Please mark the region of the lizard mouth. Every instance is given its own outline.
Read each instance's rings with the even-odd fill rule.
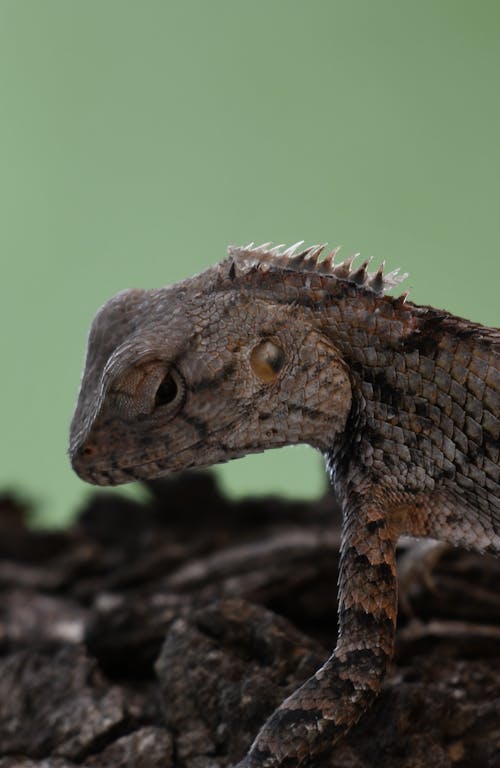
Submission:
[[[99,486],[113,486],[138,481],[156,479],[194,468],[202,469],[253,453],[262,452],[268,448],[279,448],[288,444],[285,438],[273,441],[273,445],[246,444],[230,449],[217,443],[216,437],[219,433],[232,428],[232,424],[213,432],[209,454],[203,462],[196,458],[207,451],[207,440],[198,440],[183,448],[175,454],[159,454],[146,458],[130,459],[122,464],[110,462],[86,467],[78,474],[86,481]]]
[[[145,453],[125,456],[123,462],[115,459],[98,459],[93,462],[89,460],[81,461],[77,459],[72,460],[73,468],[84,481],[101,486],[113,486],[143,480],[154,479],[170,475],[180,471],[195,468],[205,468],[217,463],[222,463],[232,458],[239,458],[249,451],[249,447],[243,446],[239,449],[229,451],[217,441],[217,436],[222,432],[230,432],[239,420],[235,419],[230,423],[212,432],[209,443],[204,439],[196,440],[174,453],[159,452],[146,454]],[[201,462],[196,458],[207,452],[207,446],[211,449],[205,461]]]
[[[139,481],[156,479],[170,475],[180,471],[189,469],[194,467],[201,468],[210,466],[210,464],[200,464],[195,461],[183,463],[180,467],[171,466],[170,460],[166,464],[165,457],[161,457],[156,459],[152,459],[138,463],[127,465],[110,467],[106,468],[88,469],[82,477],[86,481],[99,486],[114,486]]]

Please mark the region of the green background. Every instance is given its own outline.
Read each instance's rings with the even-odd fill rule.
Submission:
[[[148,0],[0,0],[0,98],[1,420],[0,488],[18,489],[39,506],[45,520],[60,522],[69,516],[89,489],[71,473],[66,456],[67,433],[80,375],[88,326],[98,305],[123,288],[160,286],[183,278],[224,257],[226,244],[264,241],[342,244],[344,255],[354,250],[410,272],[411,299],[432,304],[488,324],[498,325],[498,223],[500,196],[499,136],[500,2],[449,0],[312,0],[185,0],[176,2]],[[224,485],[234,493],[273,491],[297,496],[319,494],[324,482],[321,457],[304,447],[239,460],[220,469]]]

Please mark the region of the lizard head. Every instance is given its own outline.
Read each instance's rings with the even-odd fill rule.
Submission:
[[[290,444],[307,443],[325,452],[331,448],[337,435],[344,430],[351,405],[351,388],[348,374],[335,346],[317,325],[314,311],[296,300],[300,287],[299,272],[288,274],[296,279],[294,289],[283,270],[267,270],[246,264],[237,269],[231,259],[197,276],[169,288],[149,291],[131,290],[120,293],[99,310],[91,327],[79,396],[71,427],[70,456],[74,470],[86,481],[104,485],[157,477],[190,467],[210,465],[254,452]]]

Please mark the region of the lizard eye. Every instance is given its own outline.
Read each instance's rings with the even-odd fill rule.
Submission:
[[[254,347],[250,356],[250,365],[255,375],[262,381],[266,383],[271,383],[277,380],[285,362],[285,352],[271,340],[264,340]]]
[[[155,408],[166,406],[180,405],[184,395],[185,386],[182,380],[176,371],[172,370],[167,372],[158,387],[155,396]]]

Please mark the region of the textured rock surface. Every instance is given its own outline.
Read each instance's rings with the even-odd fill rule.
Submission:
[[[219,495],[209,476],[197,475],[151,485],[149,503],[139,504],[115,495],[93,495],[73,529],[63,533],[32,532],[23,525],[25,509],[7,496],[0,503],[0,768],[71,768],[75,766],[160,768],[226,768],[242,755],[268,713],[326,658],[336,638],[336,586],[339,534],[334,500],[328,496],[316,504],[286,503],[270,500],[232,504]],[[326,768],[453,768],[500,768],[500,561],[456,550],[444,553],[435,566],[430,585],[405,580],[396,659],[382,693],[370,712],[322,764]]]

